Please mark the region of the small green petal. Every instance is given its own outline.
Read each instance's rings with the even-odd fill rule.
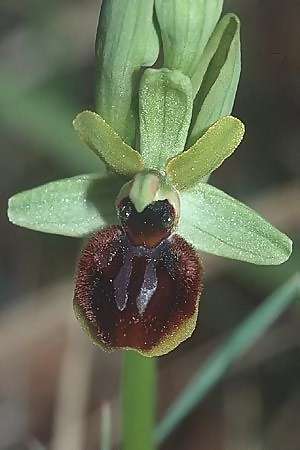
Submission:
[[[73,122],[74,128],[79,134],[81,138],[97,156],[98,156],[114,171],[120,174],[128,176],[133,176],[137,173],[143,170],[144,165],[140,154],[125,143],[119,136],[100,116],[93,112],[89,111],[84,111],[77,116]]]
[[[238,119],[230,116],[226,116],[219,120],[212,126],[206,132],[191,148],[174,158],[167,164],[166,171],[175,187],[180,190],[188,188],[194,185],[203,178],[207,176],[222,164],[224,160],[230,156],[239,145],[243,137],[245,130],[243,123]]]
[[[219,19],[222,10],[223,0],[155,0],[155,7],[162,36],[164,55],[164,66],[170,69],[175,69],[179,70],[191,78],[193,89],[193,95],[197,94],[200,84],[198,74],[201,69],[201,58],[203,50]]]
[[[177,232],[199,250],[221,256],[244,261],[260,265],[276,265],[285,262],[289,257],[292,251],[292,241],[284,234],[279,231],[250,208],[214,187],[205,183],[201,183],[191,191],[182,192],[181,199],[181,219]]]
[[[38,231],[75,237],[82,237],[92,233],[107,225],[117,223],[117,219],[114,204],[115,199],[124,181],[121,177],[109,175],[89,174],[52,182],[36,188],[16,194],[9,201],[8,216],[10,221],[17,225]]]
[[[189,78],[177,70],[159,69],[161,70],[147,69],[144,74],[141,81],[140,96],[140,152],[144,159],[147,168],[160,170],[164,169],[164,166],[167,159],[183,151],[186,140],[191,118],[193,101],[192,94],[192,86]]]
[[[152,66],[158,57],[159,49],[159,42],[153,21],[154,0],[109,0],[102,2],[96,41],[96,62],[97,66],[96,87],[96,109],[106,121],[122,138],[129,145],[135,145],[136,129],[136,119],[138,115],[138,107],[137,94],[139,82],[143,66]]]
[[[240,23],[238,17],[232,14],[226,14],[217,25],[207,45],[204,50],[197,75],[199,78],[201,86],[194,102],[193,115],[191,129],[191,133],[188,139],[188,147],[194,144],[208,127],[214,123],[221,117],[226,116],[231,114],[234,102],[240,75],[241,67],[240,30]]]

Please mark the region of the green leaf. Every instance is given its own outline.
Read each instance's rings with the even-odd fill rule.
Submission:
[[[193,190],[181,192],[181,218],[177,232],[195,246],[198,250],[229,258],[245,261],[261,265],[276,265],[285,262],[290,256],[292,249],[292,242],[287,236],[275,228],[247,206],[212,186],[205,183],[199,183]]]
[[[122,395],[123,441],[122,450],[154,450],[154,439],[153,432],[155,421],[156,397],[156,359],[142,356],[133,351],[124,351],[124,359],[122,383]]]
[[[224,160],[230,156],[239,145],[243,137],[245,130],[243,123],[239,119],[229,116],[222,118],[209,128],[205,134],[189,149],[171,160],[166,167],[166,171],[175,187],[180,190],[188,188],[194,185],[204,177],[209,175],[222,164]]]
[[[117,222],[114,203],[117,195],[124,181],[119,177],[104,174],[97,174],[83,175],[49,183],[30,190],[19,193],[9,199],[8,217],[11,222],[17,225],[38,231],[75,237],[82,237],[90,234],[103,227]]]
[[[200,86],[200,81],[197,74],[201,68],[201,56],[209,38],[213,31],[219,19],[222,10],[223,0],[155,0],[155,7],[162,36],[164,55],[164,66],[170,69],[177,69],[190,77],[193,87],[193,96],[195,96]]]
[[[140,151],[145,161],[146,167],[159,170],[163,169],[167,159],[183,151],[185,144],[190,123],[192,111],[192,87],[189,78],[184,75],[180,72],[175,70],[162,69],[158,70],[152,69],[147,69],[144,74],[141,81],[140,96]]]
[[[135,145],[135,137],[136,119],[138,115],[137,92],[142,66],[150,66],[156,61],[159,50],[159,44],[158,37],[153,24],[153,8],[154,0],[104,0],[102,5],[97,33],[96,48],[97,75],[96,98],[96,109],[102,116],[123,139],[129,145]]]
[[[79,134],[81,138],[89,147],[96,154],[114,171],[123,175],[132,176],[143,170],[144,165],[140,154],[127,145],[119,136],[100,116],[93,112],[89,111],[84,111],[77,116],[73,122],[74,128]]]
[[[194,144],[207,128],[220,118],[231,114],[234,102],[240,75],[241,67],[240,32],[240,23],[238,18],[232,14],[227,14],[221,20],[216,27],[203,53],[200,63],[200,69],[197,73],[201,85],[198,93],[195,99],[194,104],[192,123],[190,130],[191,132],[188,141],[188,147]]]
[[[225,374],[232,364],[251,347],[253,346],[272,324],[287,308],[296,298],[300,299],[300,275],[297,274],[270,296],[247,318],[239,325],[229,337],[209,358],[202,366],[188,385],[179,396],[175,402],[170,408],[165,417],[156,429],[155,437],[157,442],[160,443],[168,437],[171,433],[188,414],[192,411],[195,406],[201,402],[210,391]]]

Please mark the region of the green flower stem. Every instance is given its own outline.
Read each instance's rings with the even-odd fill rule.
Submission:
[[[122,437],[123,441],[123,450],[154,450],[155,448],[153,437],[154,437],[155,412],[156,406],[156,359],[144,357],[133,351],[125,351],[124,354],[122,380],[122,407],[123,429]]]

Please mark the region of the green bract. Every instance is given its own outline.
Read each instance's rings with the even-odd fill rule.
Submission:
[[[201,70],[202,60],[202,53],[205,46],[218,21],[222,10],[223,0],[155,0],[155,7],[162,34],[164,58],[164,66],[173,69],[178,69],[190,77],[193,88],[193,96],[197,93],[200,85],[199,74]]]
[[[115,130],[125,142],[132,145],[135,141],[137,108],[138,110],[137,94],[140,75],[143,66],[150,66],[156,61],[159,51],[159,44],[158,37],[153,24],[153,8],[154,0],[110,0],[102,2],[99,24],[97,32],[96,49],[97,74],[96,81],[96,101],[97,111]]]
[[[197,139],[201,136],[206,129],[221,117],[231,114],[238,84],[240,76],[241,66],[240,35],[240,24],[238,18],[232,14],[226,14],[217,25],[211,37],[204,50],[200,63],[200,68],[198,75],[200,82],[200,88],[195,99],[194,104],[193,115],[191,127],[191,131],[188,142],[189,146],[195,143]]]

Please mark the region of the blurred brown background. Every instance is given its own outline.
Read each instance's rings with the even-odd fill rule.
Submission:
[[[119,391],[120,353],[106,354],[92,346],[81,332],[72,315],[72,277],[80,242],[74,239],[40,234],[8,224],[5,212],[8,197],[17,192],[51,180],[97,170],[97,160],[80,145],[73,133],[71,123],[74,114],[84,108],[93,107],[94,64],[93,57],[94,39],[99,10],[99,0],[2,0],[0,7],[0,125],[1,164],[0,269],[0,450],[100,450],[100,421],[103,410],[111,409],[114,445],[116,449],[120,438]],[[243,70],[234,112],[247,124],[247,136],[237,153],[213,176],[212,183],[253,206],[294,239],[295,251],[290,261],[281,267],[262,268],[203,255],[206,266],[206,291],[201,304],[199,324],[193,337],[176,351],[159,361],[160,377],[159,417],[218,343],[271,292],[299,269],[300,209],[300,33],[299,28],[300,0],[227,0],[224,11],[234,11],[241,17],[242,27]],[[300,450],[300,322],[299,304],[290,308],[255,347],[236,364],[223,380],[163,446],[165,450]]]

